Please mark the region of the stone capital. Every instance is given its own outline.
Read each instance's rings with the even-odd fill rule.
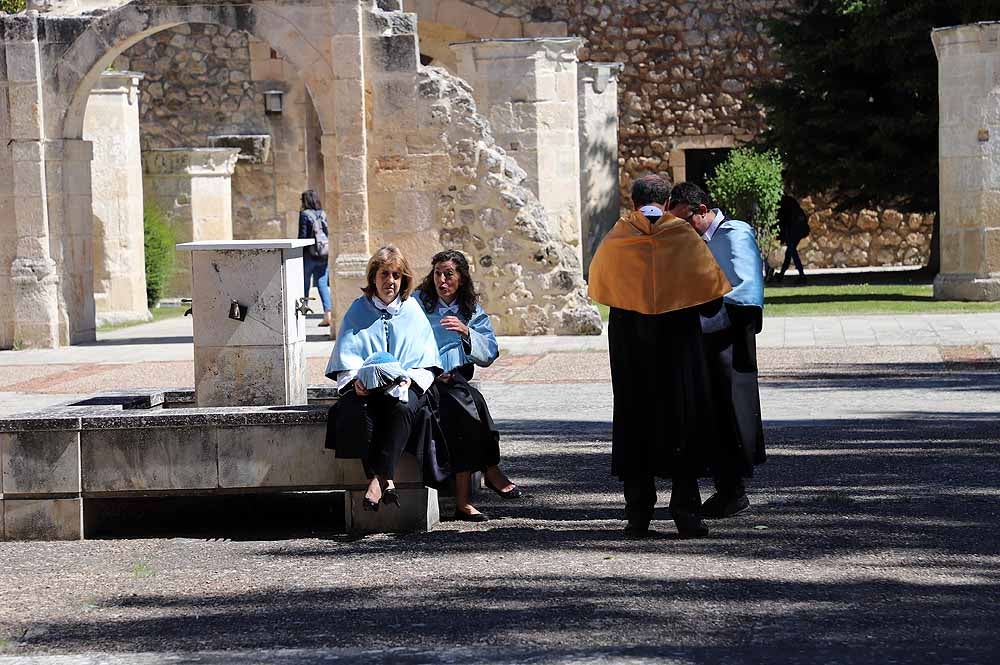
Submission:
[[[943,56],[984,53],[991,53],[1000,54],[1000,21],[989,21],[970,24],[934,29],[930,35],[939,61]]]
[[[597,94],[602,94],[610,83],[617,81],[624,68],[624,64],[619,62],[588,62],[578,62],[578,79],[581,84],[590,85],[593,91]]]
[[[545,60],[557,63],[577,62],[577,52],[583,44],[583,39],[576,37],[544,37],[542,38],[518,38],[469,41],[450,44],[452,48],[460,58],[471,57],[476,61],[525,59],[536,60]]]
[[[194,177],[229,177],[233,174],[240,151],[238,148],[178,148],[172,149],[149,150],[143,153],[143,171],[148,175],[167,175],[172,176],[184,174]]]
[[[130,105],[134,105],[138,98],[139,82],[145,78],[144,74],[138,72],[109,70],[102,73],[99,79],[90,92],[90,96],[101,95],[109,95],[126,96]]]

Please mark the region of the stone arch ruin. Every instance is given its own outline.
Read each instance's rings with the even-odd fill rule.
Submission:
[[[444,246],[462,248],[476,265],[478,283],[499,332],[511,334],[599,332],[601,321],[584,294],[579,246],[569,242],[530,189],[523,187],[524,172],[496,141],[489,123],[478,113],[469,86],[442,69],[419,66],[416,16],[402,11],[398,0],[350,0],[231,3],[146,0],[122,3],[69,0],[0,20],[0,136],[6,148],[0,156],[0,348],[56,345],[94,340],[92,143],[83,138],[87,100],[103,73],[124,50],[155,33],[183,24],[218,24],[245,31],[279,51],[303,76],[322,128],[323,189],[331,223],[331,278],[337,312],[355,297],[369,253],[382,242],[397,242],[421,270],[431,254]]]

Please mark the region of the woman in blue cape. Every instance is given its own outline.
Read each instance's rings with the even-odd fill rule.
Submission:
[[[394,482],[395,469],[404,449],[418,457],[425,484],[435,486],[447,480],[450,472],[442,435],[435,436],[436,423],[428,403],[427,391],[441,371],[441,362],[432,329],[417,302],[409,298],[413,285],[412,272],[399,249],[390,245],[381,248],[369,260],[364,295],[353,302],[344,316],[325,374],[336,382],[340,398],[331,409],[328,421],[326,447],[335,450],[339,458],[362,458],[369,483],[364,500],[364,509],[377,510],[381,504],[399,504]],[[387,353],[402,372],[396,381],[380,388],[359,379],[359,373],[370,359],[384,362]],[[375,374],[367,371],[361,378],[366,379]]]
[[[482,393],[468,383],[473,377],[475,366],[488,367],[498,356],[498,345],[489,317],[482,308],[471,277],[468,261],[462,253],[454,250],[445,250],[432,257],[432,268],[415,294],[433,328],[444,372],[435,380],[434,391],[438,397],[438,414],[449,448],[456,489],[456,520],[479,522],[489,519],[470,503],[470,474],[475,471],[484,471],[486,485],[504,499],[522,498],[523,493],[499,468],[499,436]]]

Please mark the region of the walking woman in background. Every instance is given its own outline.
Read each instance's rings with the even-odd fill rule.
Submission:
[[[301,194],[301,204],[298,234],[298,239],[314,239],[317,243],[304,249],[303,255],[304,277],[304,296],[308,297],[314,280],[319,292],[324,314],[319,326],[326,327],[331,326],[331,302],[329,286],[329,249],[327,216],[315,191],[310,189]]]
[[[460,251],[446,249],[432,257],[432,268],[416,293],[433,328],[444,373],[438,376],[434,386],[439,398],[439,415],[451,458],[452,469],[455,473],[456,519],[474,522],[487,521],[487,516],[476,509],[470,502],[471,472],[484,471],[486,485],[504,499],[519,499],[525,494],[499,469],[499,436],[482,393],[468,383],[473,377],[475,366],[488,367],[498,356],[498,345],[489,317],[481,306],[470,273],[468,261]]]

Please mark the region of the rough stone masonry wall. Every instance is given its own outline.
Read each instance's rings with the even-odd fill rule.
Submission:
[[[807,268],[858,267],[893,265],[920,266],[924,264],[929,253],[934,214],[903,214],[894,210],[875,210],[865,209],[858,212],[837,212],[821,197],[807,197],[802,202],[803,210],[809,215],[810,235],[798,245],[800,255]],[[779,264],[783,254],[779,252],[771,257],[773,266]]]
[[[133,46],[116,60],[116,65],[145,73],[140,100],[141,143],[143,149],[209,147],[211,135],[272,135],[270,150],[264,162],[241,157],[232,180],[235,239],[252,239],[295,235],[300,192],[307,187],[321,187],[321,165],[307,163],[310,155],[319,156],[318,122],[302,82],[290,72],[270,46],[252,38],[248,33],[220,24],[185,24],[160,32]],[[270,88],[285,89],[284,113],[270,116],[265,113],[263,91]],[[314,144],[311,151],[303,143],[311,140]]]

